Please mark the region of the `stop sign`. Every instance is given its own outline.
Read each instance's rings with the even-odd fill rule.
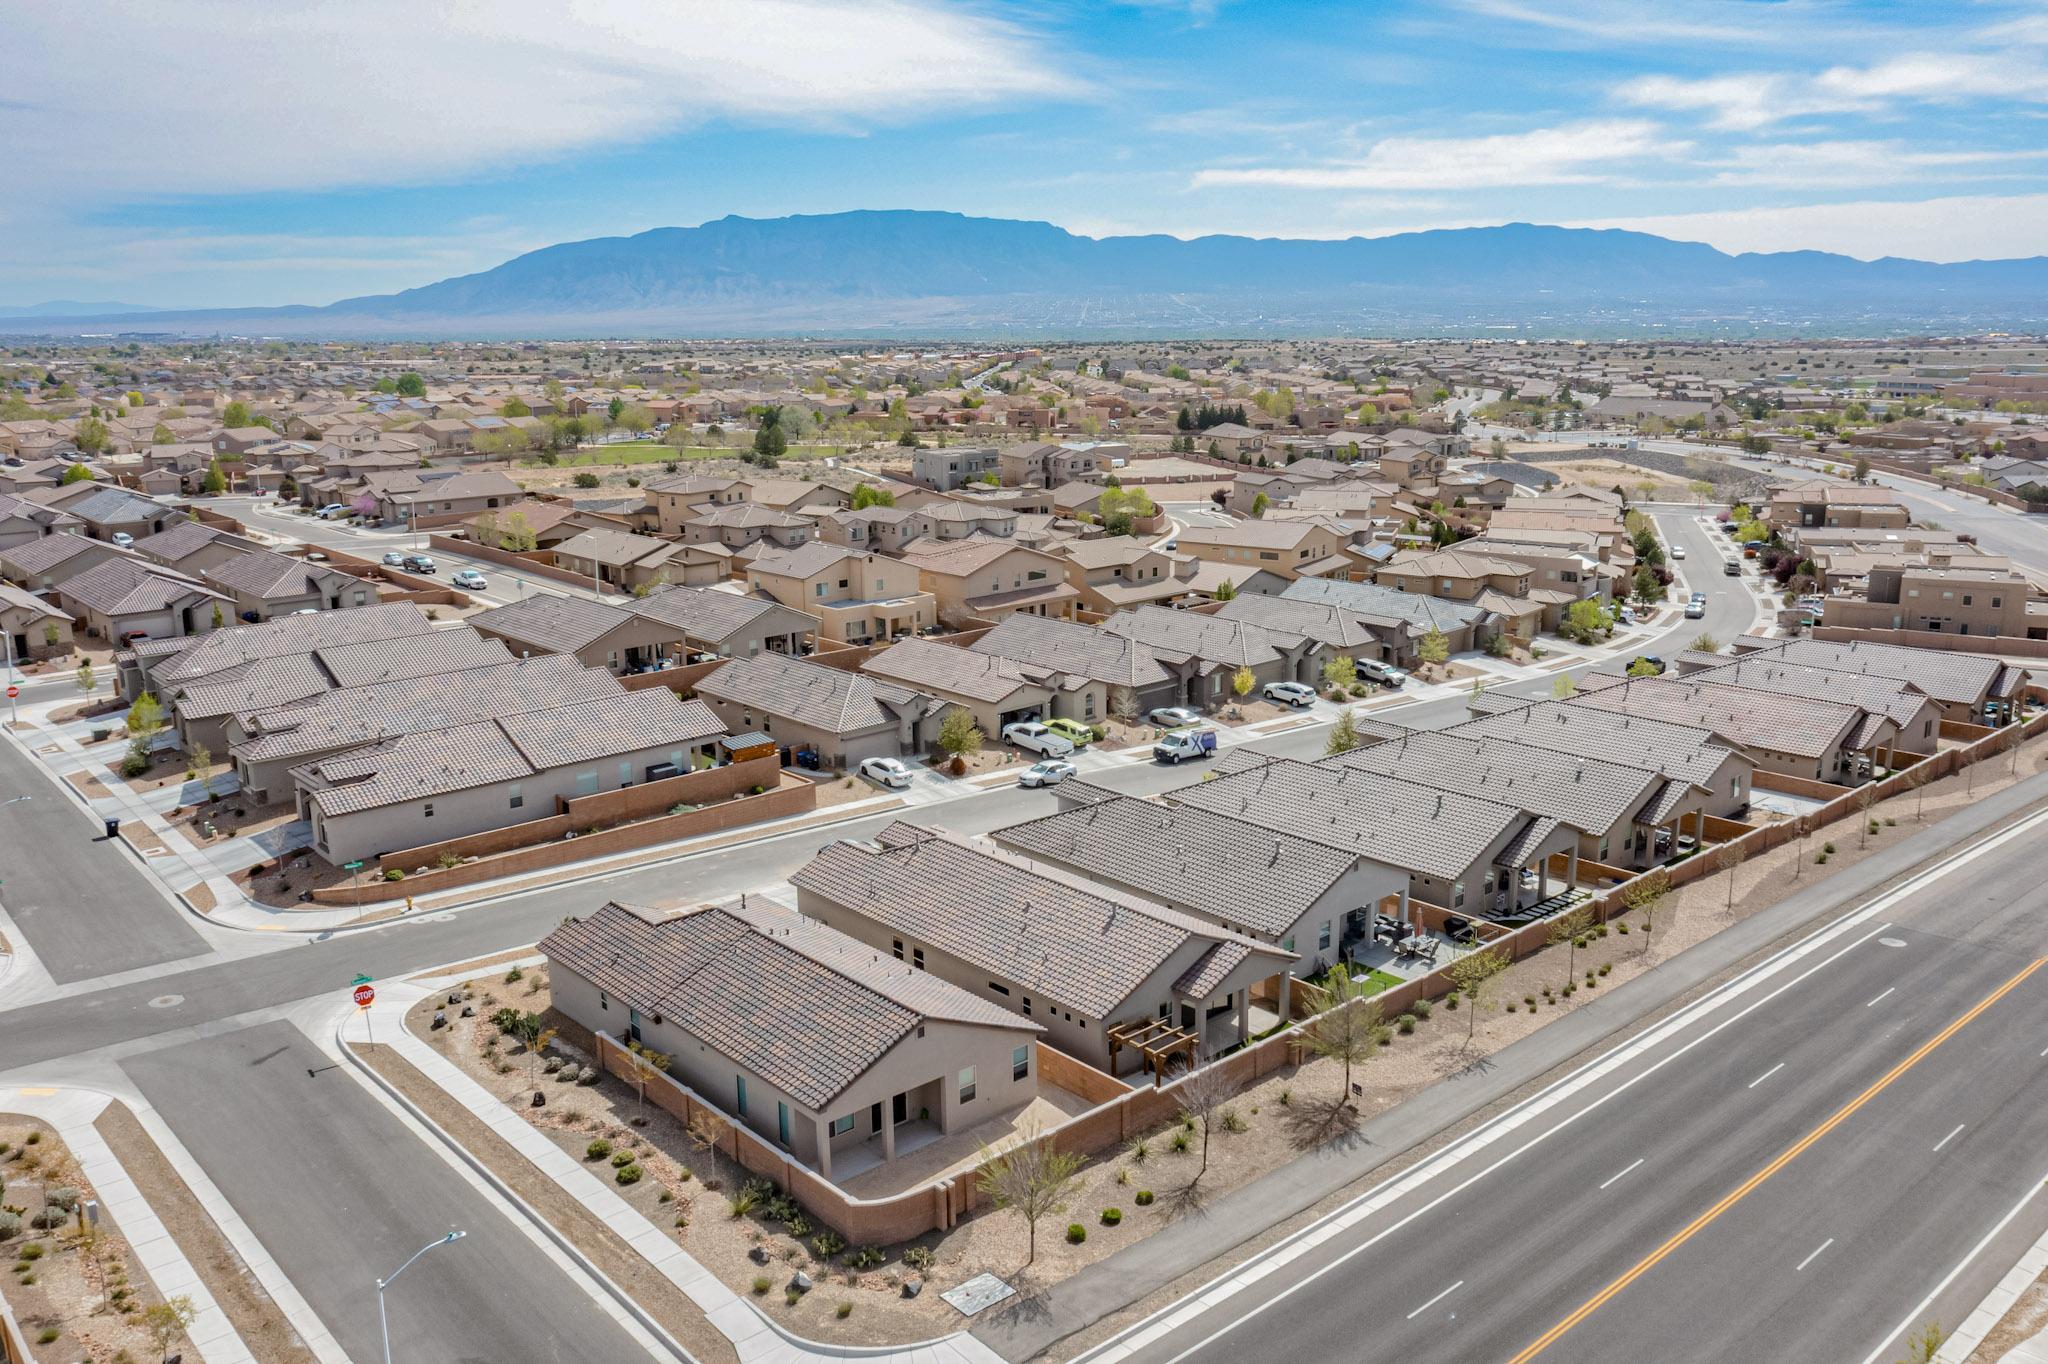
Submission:
[[[19,696],[19,687],[15,685],[9,685],[6,689],[6,694],[9,699],[13,699]]]
[[[357,985],[353,991],[353,999],[356,1005],[366,1008],[371,1005],[375,997],[375,992],[372,985],[366,983]]]

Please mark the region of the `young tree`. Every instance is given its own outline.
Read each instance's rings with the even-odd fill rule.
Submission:
[[[627,1057],[638,1090],[641,1113],[645,1115],[647,1088],[650,1082],[667,1074],[673,1058],[637,1042],[628,1043]],[[544,1036],[552,1036],[554,1031],[548,1029]]]
[[[1511,958],[1503,948],[1490,948],[1482,951],[1475,951],[1454,959],[1448,969],[1453,984],[1464,996],[1469,1005],[1467,1046],[1469,1046],[1476,1028],[1476,1017],[1484,1005],[1485,994],[1493,982],[1511,963]]]
[[[1234,599],[1238,594],[1233,581],[1226,579],[1218,587],[1212,596],[1215,601],[1222,602]]]
[[[1036,1226],[1044,1217],[1063,1214],[1078,1186],[1083,1159],[1079,1154],[1059,1150],[1046,1138],[1035,1131],[1025,1134],[1018,1145],[996,1159],[984,1147],[978,1189],[997,1209],[1014,1209],[1027,1222],[1027,1265],[1035,1261]]]
[[[151,444],[167,444],[176,443],[177,435],[169,425],[163,422],[157,422],[152,431]]]
[[[1704,504],[1714,491],[1714,486],[1712,482],[1703,479],[1689,481],[1688,487],[1695,497],[1697,502]]]
[[[471,524],[471,534],[476,543],[495,548],[500,547],[501,534],[496,511],[487,510],[476,517]]]
[[[222,425],[229,429],[245,428],[253,424],[248,404],[240,400],[232,400],[223,407],[221,418]]]
[[[1749,854],[1748,846],[1739,839],[1722,844],[1717,869],[1727,876],[1727,906],[1731,913],[1736,890],[1737,871]]]
[[[874,484],[864,483],[854,491],[851,504],[853,510],[860,510],[875,506],[886,507],[895,507],[895,500],[893,492]]]
[[[1324,982],[1331,996],[1331,1006],[1315,1018],[1302,1034],[1304,1044],[1316,1055],[1339,1061],[1342,1067],[1342,1086],[1335,1107],[1348,1103],[1354,1067],[1371,1060],[1386,1029],[1379,1003],[1367,996],[1368,982],[1354,981],[1341,962],[1327,975]]]
[[[1656,664],[1646,657],[1639,657],[1629,664],[1625,674],[1631,678],[1642,678],[1659,676],[1659,672]]]
[[[210,751],[204,744],[195,742],[188,751],[186,772],[188,779],[199,780],[204,777],[213,760]]]
[[[1446,636],[1433,626],[1418,642],[1418,654],[1423,663],[1434,666],[1441,666],[1447,663],[1449,656],[1449,645]]]
[[[409,371],[400,375],[396,381],[396,391],[400,396],[415,397],[425,397],[425,384],[422,376],[416,372]]]
[[[1337,756],[1357,749],[1362,743],[1352,708],[1347,707],[1341,710],[1326,743],[1326,756]]]
[[[1669,876],[1660,868],[1647,874],[1633,879],[1623,891],[1622,900],[1628,910],[1641,912],[1643,916],[1643,932],[1647,933],[1653,930],[1654,913],[1671,888]]]
[[[196,1319],[197,1311],[188,1295],[178,1295],[145,1307],[141,1313],[142,1325],[157,1348],[160,1358],[167,1358],[172,1346]]]
[[[1201,1164],[1194,1178],[1198,1180],[1206,1172],[1209,1155],[1209,1144],[1215,1125],[1222,1120],[1222,1111],[1236,1089],[1220,1066],[1209,1065],[1190,1073],[1175,1085],[1174,1093],[1183,1120],[1192,1122],[1199,1132],[1201,1144]]]
[[[1126,726],[1136,725],[1139,716],[1138,701],[1135,689],[1129,686],[1113,686],[1110,690],[1108,698],[1109,709],[1113,717]]]
[[[1643,478],[1635,482],[1634,488],[1638,495],[1637,501],[1646,501],[1655,494],[1658,485],[1654,479]]]
[[[107,424],[97,416],[88,416],[78,421],[74,429],[73,440],[79,449],[88,454],[99,454],[108,447],[111,437]]]
[[[1262,518],[1270,504],[1270,500],[1265,492],[1256,494],[1250,509],[1251,516],[1255,519]]]
[[[228,487],[227,479],[219,461],[216,457],[210,461],[202,482],[202,492],[207,495],[219,495],[226,492]]]
[[[962,758],[982,750],[985,737],[977,725],[971,712],[956,708],[947,713],[942,724],[938,741],[940,748],[951,757]]]
[[[534,550],[537,545],[537,535],[523,512],[513,511],[506,520],[498,542],[500,548],[513,552],[525,553]]]
[[[96,678],[93,666],[89,660],[81,663],[76,672],[76,684],[80,692],[89,694],[96,689]]]
[[[1647,564],[1640,564],[1636,569],[1632,584],[1633,595],[1641,602],[1648,604],[1663,600],[1668,593],[1656,569]]]
[[[1551,919],[1545,938],[1549,946],[1567,945],[1567,963],[1566,984],[1575,978],[1575,955],[1592,923],[1592,914],[1589,908],[1582,907]]]
[[[787,451],[787,437],[782,425],[782,408],[774,406],[763,409],[753,441],[752,449],[756,462],[779,460]],[[764,467],[775,467],[770,463]]]
[[[1562,701],[1568,699],[1575,694],[1578,689],[1575,680],[1568,675],[1559,674],[1553,681],[1551,688],[1551,695],[1553,700]]]
[[[1256,677],[1248,666],[1241,666],[1232,674],[1231,685],[1233,693],[1241,700],[1253,690],[1256,685]]]
[[[83,463],[75,462],[68,466],[60,479],[60,484],[67,486],[81,482],[92,480],[94,476],[92,470]]]
[[[531,406],[515,394],[508,397],[499,410],[500,415],[506,417],[532,416]]]
[[[1713,653],[1718,653],[1720,649],[1720,643],[1716,637],[1710,633],[1703,632],[1695,637],[1688,645],[1688,649],[1696,652]]]

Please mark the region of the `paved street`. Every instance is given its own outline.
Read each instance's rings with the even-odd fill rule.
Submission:
[[[2044,1174],[2036,1119],[2048,1097],[2048,969],[2035,970],[1953,1034],[1945,1030],[2031,968],[2040,950],[2037,834],[2027,834],[1909,896],[1775,983],[1784,992],[1731,999],[1594,1082],[1482,1155],[1475,1153],[1134,1355],[1143,1361],[1348,1358],[1367,1339],[1374,1357],[1422,1360],[1859,1360],[1884,1346],[1907,1306],[1921,1299]],[[1931,1314],[1953,1326],[2005,1265],[1988,1262],[1939,1301]],[[2048,1220],[2038,1209],[2027,1240]]]
[[[560,1361],[565,1364],[644,1358],[647,1352],[536,1248],[527,1231],[472,1186],[291,1023],[274,1022],[129,1058],[123,1066],[273,1255],[353,1360],[380,1359],[375,1282],[428,1242],[456,1228],[467,1236],[420,1259],[387,1294],[394,1355],[417,1361]]]

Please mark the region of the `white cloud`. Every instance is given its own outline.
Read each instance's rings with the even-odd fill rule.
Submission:
[[[1956,196],[1904,202],[1874,201],[1753,208],[1567,222],[1564,226],[1637,230],[1679,240],[1705,242],[1730,253],[1817,249],[1871,259],[1889,255],[1939,261],[2040,256],[2048,247],[2039,225],[2048,218],[2048,193],[2004,196]]]
[[[2043,69],[2039,53],[1937,52],[1897,57],[1866,66],[1839,65],[1813,73],[1739,73],[1692,79],[1652,74],[1624,83],[1616,93],[1622,101],[1639,107],[1708,114],[1711,127],[1749,131],[1795,118],[1842,113],[1881,115],[1906,102],[1951,104],[1983,99],[2007,102],[2048,100],[2048,70]]]
[[[1466,138],[1389,137],[1374,143],[1362,159],[1309,166],[1203,169],[1193,179],[1194,188],[1252,186],[1334,190],[1444,190],[1558,184],[1595,183],[1613,178],[1620,165],[1684,152],[1689,144],[1667,139],[1659,125],[1647,121],[1609,120],[1576,123],[1518,133]]]
[[[0,63],[15,184],[67,185],[66,195],[206,194],[316,189],[430,179],[616,145],[715,119],[848,130],[942,111],[1074,93],[1083,87],[1019,30],[996,19],[923,0],[447,0],[352,0],[346,5],[283,4],[276,0],[104,0],[89,23],[68,5],[19,5],[10,10]],[[128,58],[110,58],[109,34]]]
[[[1832,140],[1807,143],[1754,144],[1735,147],[1724,157],[1711,158],[1703,163],[1715,171],[1709,183],[1720,186],[1796,188],[1851,188],[1900,183],[2000,179],[2039,168],[2025,165],[2048,158],[2048,150],[1917,150],[1897,140]]]

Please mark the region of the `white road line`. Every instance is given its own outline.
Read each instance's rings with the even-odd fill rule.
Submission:
[[[1407,1315],[1407,1320],[1412,1320],[1461,1287],[1464,1281],[1461,1280],[1453,1284]]]
[[[1890,987],[1879,995],[1866,1003],[1865,1007],[1868,1008],[1874,1006],[1895,991],[1896,987]]]
[[[1943,1149],[1951,1140],[1963,1130],[1966,1124],[1959,1124],[1932,1148],[1932,1152],[1937,1153]]]
[[[1598,1186],[1599,1190],[1604,1190],[1621,1179],[1644,1163],[1644,1159],[1639,1159]]]
[[[2048,1058],[2048,1049],[2044,1049],[2040,1054],[2040,1057],[2044,1058]]]
[[[1783,1068],[1786,1063],[1780,1062],[1751,1082],[1746,1088],[1752,1090]]]
[[[1829,1238],[1813,1251],[1796,1266],[1795,1272],[1803,1271],[1815,1259],[1834,1243],[1834,1238]]]

